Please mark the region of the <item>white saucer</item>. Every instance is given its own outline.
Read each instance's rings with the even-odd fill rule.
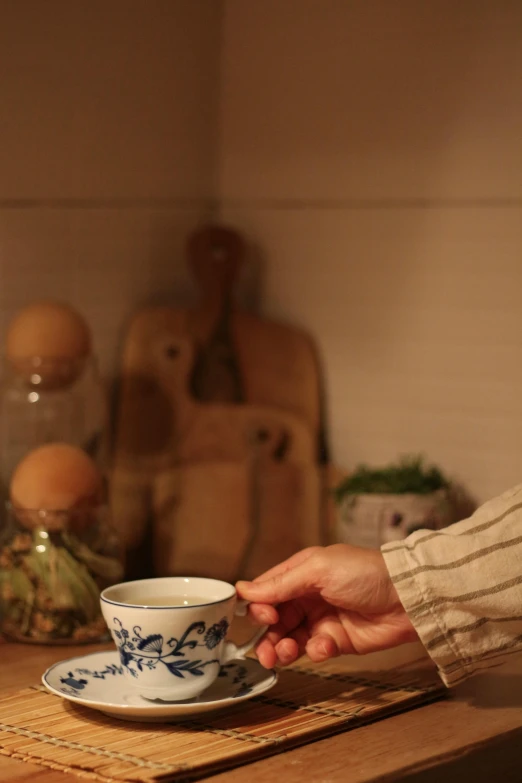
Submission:
[[[170,721],[232,706],[256,696],[270,689],[277,681],[277,672],[264,669],[256,660],[248,659],[223,666],[216,681],[199,697],[181,702],[167,702],[145,699],[128,687],[121,667],[118,652],[93,653],[65,660],[51,666],[42,676],[42,682],[49,691],[72,702],[98,710],[110,716],[122,719],[146,721]]]

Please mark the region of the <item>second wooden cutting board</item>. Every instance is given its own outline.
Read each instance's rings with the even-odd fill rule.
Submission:
[[[215,552],[214,567],[229,579],[231,572],[260,567],[271,556],[274,562],[302,545],[322,542],[323,489],[319,464],[322,427],[319,372],[313,340],[298,330],[245,313],[232,304],[232,286],[241,262],[242,242],[237,233],[221,227],[209,227],[195,234],[189,242],[190,262],[201,288],[201,301],[194,309],[151,308],[140,311],[132,322],[125,342],[116,426],[113,495],[113,508],[120,510],[116,520],[125,540],[137,542],[151,520],[155,531],[156,569],[162,572],[177,570],[190,563],[188,541],[200,542],[198,558],[210,566],[212,559],[200,556],[206,545]],[[234,543],[218,569],[218,549],[225,537]],[[129,508],[129,486],[134,500]]]

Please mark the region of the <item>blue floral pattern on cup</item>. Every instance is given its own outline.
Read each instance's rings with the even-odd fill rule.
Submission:
[[[226,618],[222,618],[219,622],[213,625],[205,632],[204,643],[208,649],[214,649],[225,637],[227,633],[229,625]]]
[[[159,634],[142,635],[141,626],[134,626],[131,634],[123,625],[119,618],[114,617],[114,632],[122,666],[134,677],[138,677],[141,671],[154,669],[160,664],[166,667],[171,674],[179,678],[190,676],[203,676],[204,668],[213,664],[219,664],[219,659],[188,658],[185,651],[191,651],[198,647],[203,647],[209,650],[214,649],[226,636],[229,624],[225,617],[207,629],[206,624],[201,621],[192,623],[178,639],[173,637],[165,641],[163,635]],[[203,641],[198,641],[197,636],[203,637]]]

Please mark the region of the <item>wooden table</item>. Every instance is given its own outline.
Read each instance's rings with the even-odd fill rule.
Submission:
[[[437,702],[262,760],[241,768],[212,776],[212,783],[263,783],[274,780],[286,783],[377,783],[398,780],[423,783],[482,782],[494,780],[505,783],[522,781],[522,656],[513,656],[506,664],[471,679],[451,692],[451,698]],[[54,662],[86,652],[86,647],[50,647],[0,643],[0,692],[30,685],[38,682],[43,671]],[[7,783],[76,783],[81,779],[71,775],[16,761],[0,755],[0,782]],[[424,654],[420,645],[408,645],[386,653],[345,660],[353,671],[400,667]],[[88,650],[106,649],[101,645]]]

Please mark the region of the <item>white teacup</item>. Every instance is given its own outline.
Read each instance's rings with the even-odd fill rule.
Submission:
[[[217,677],[222,665],[236,659],[242,660],[267,629],[262,627],[250,640],[240,647],[225,639],[234,615],[244,613],[244,602],[238,602],[234,586],[223,581],[197,577],[167,577],[140,580],[113,585],[101,592],[101,607],[103,615],[119,652],[124,675],[128,683],[145,698],[169,701],[180,701],[194,698],[210,686]]]

